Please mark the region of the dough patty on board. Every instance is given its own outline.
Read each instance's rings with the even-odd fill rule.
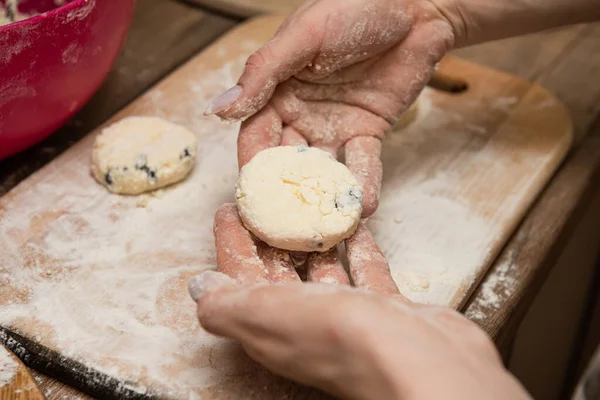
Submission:
[[[246,228],[261,240],[274,247],[295,251],[327,251],[353,234],[358,225],[362,211],[362,189],[349,169],[326,152],[320,149],[303,146],[280,146],[263,150],[241,169],[236,188],[236,201],[240,217]]]
[[[96,137],[92,155],[92,172],[97,181],[108,188],[111,192],[123,194],[138,194],[160,188],[179,181],[186,177],[194,165],[197,152],[197,141],[195,135],[184,127],[157,117],[140,117],[127,117],[107,127]]]

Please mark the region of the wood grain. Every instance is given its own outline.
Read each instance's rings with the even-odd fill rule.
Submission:
[[[567,107],[574,120],[576,143],[581,139],[600,110],[600,86],[597,79],[597,72],[600,61],[600,23],[579,25],[517,38],[508,39],[457,50],[451,53],[469,60],[496,68],[541,84],[559,98]]]
[[[546,277],[580,218],[585,214],[586,208],[598,188],[600,181],[600,117],[590,132],[583,140],[576,150],[565,160],[565,164],[560,170],[543,193],[538,202],[534,205],[521,225],[472,297],[464,309],[466,316],[478,323],[501,346],[510,339]],[[491,291],[499,294],[501,300],[497,306],[490,306],[485,300],[485,291]]]
[[[512,59],[512,65],[508,63],[505,69],[526,71],[558,95],[573,116],[578,144],[531,210],[483,281],[480,288],[474,293],[464,309],[467,315],[474,320],[495,339],[499,346],[506,346],[541,286],[579,219],[585,214],[591,196],[598,186],[600,118],[598,111],[598,94],[600,83],[595,77],[597,69],[600,65],[600,57],[597,51],[590,53],[590,49],[595,49],[600,38],[599,24],[566,28],[563,35],[575,38],[565,47],[554,49],[559,56],[545,58],[549,65],[540,71],[536,69],[528,70],[521,66],[518,59]],[[482,63],[493,64],[497,58],[496,44],[479,46],[479,51],[471,55]],[[551,39],[556,32],[536,34],[539,48],[553,47]],[[487,302],[486,292],[496,293],[499,300],[497,306],[491,307]],[[528,41],[533,37],[510,39],[515,42]],[[547,57],[552,51],[540,51]],[[589,129],[595,118],[595,124]]]
[[[13,361],[17,365],[17,369],[11,381],[7,384],[0,386],[0,400],[43,400],[44,397],[33,378],[23,363],[11,352],[0,346],[0,356],[4,356],[8,355]],[[2,372],[0,369],[0,375]]]
[[[94,397],[89,396],[69,385],[49,376],[34,370],[30,369],[30,371],[42,392],[46,397],[47,400],[63,400],[67,399],[72,400],[92,400]]]
[[[566,59],[574,46],[581,40],[582,33],[587,29],[585,25],[578,25],[569,27],[486,43],[459,49],[453,50],[452,54],[470,61],[525,78],[530,81],[535,81],[545,72],[554,68],[556,64]]]
[[[435,177],[455,176],[458,181],[446,180],[440,192],[416,193],[428,198],[460,199],[466,206],[455,204],[465,215],[461,229],[473,218],[488,222],[492,229],[484,232],[484,239],[476,247],[464,278],[459,279],[457,286],[440,286],[432,280],[430,291],[442,290],[440,297],[433,297],[444,304],[459,307],[487,268],[567,150],[570,140],[569,121],[562,107],[543,89],[513,77],[448,57],[440,69],[452,77],[459,71],[468,75],[469,90],[459,95],[431,91],[425,114],[404,131],[390,133],[384,161],[388,189],[396,189],[395,194],[382,197],[380,220],[372,218],[377,235],[377,226],[394,221],[394,215],[385,216],[386,200],[407,192]],[[52,279],[68,291],[85,284],[83,280],[98,268],[103,274],[112,269],[132,285],[137,275],[124,275],[139,268],[161,274],[163,280],[170,282],[164,275],[182,255],[157,248],[145,248],[143,258],[127,253],[128,263],[79,265],[73,270],[72,260],[56,259],[49,253],[15,262],[11,257],[22,257],[10,249],[25,248],[30,243],[43,252],[51,236],[64,234],[63,228],[84,229],[86,240],[96,244],[106,232],[88,220],[93,215],[97,217],[99,210],[85,207],[81,210],[60,208],[63,201],[82,196],[83,204],[111,204],[112,197],[86,173],[93,136],[88,136],[52,163],[28,179],[1,200],[0,209],[6,221],[31,224],[24,230],[9,223],[3,228],[11,232],[12,242],[0,264],[12,276],[12,268],[24,265],[23,273],[45,271],[44,279]],[[114,117],[115,121],[128,115],[157,114],[187,125],[200,132],[206,160],[217,150],[215,157],[235,157],[235,128],[212,124],[198,112],[199,105],[225,87],[242,68],[245,54],[269,38],[281,19],[269,17],[254,21],[230,33]],[[149,398],[161,393],[155,375],[135,378],[124,372],[114,383],[98,368],[140,361],[118,358],[118,353],[102,353],[102,358],[88,359],[85,352],[78,354],[79,362],[59,356],[61,352],[72,353],[71,345],[78,340],[68,340],[58,348],[53,339],[58,333],[46,332],[49,323],[37,324],[37,313],[27,313],[27,321],[16,321],[9,329],[20,344],[37,357],[30,357],[32,364],[90,392],[104,397]],[[227,352],[230,356],[218,361],[229,368],[241,368],[244,378],[226,379],[224,384],[201,392],[208,398],[235,397],[250,389],[252,398],[278,397],[304,398],[310,393],[247,364],[238,353]],[[426,253],[446,262],[453,257],[439,253],[436,243],[454,242],[453,251],[466,252],[473,237],[460,243],[461,233],[452,226],[423,224],[431,210],[413,215],[408,207],[397,232],[388,237],[379,233],[383,249],[395,250],[394,239],[403,242],[418,231],[410,228],[411,216],[431,243],[424,242]],[[198,230],[210,230],[212,212],[223,200],[209,193],[202,202],[190,201],[185,219],[194,229],[177,224],[194,243],[194,248],[212,250],[212,237],[194,236]],[[176,280],[168,298],[156,299],[158,310],[167,307],[167,327],[186,333],[194,326],[182,323],[195,321],[192,308],[171,310],[174,305],[185,304],[185,282],[191,271],[185,271]],[[213,352],[224,353],[224,342],[210,340],[211,347],[192,356],[178,351],[179,357],[187,357],[162,372],[173,390],[180,380],[179,369],[186,363],[211,361]],[[155,219],[167,199],[155,199],[154,211],[143,216],[157,231],[144,231],[146,238],[174,234],[171,214],[168,220]],[[136,203],[122,198],[108,216],[117,228],[124,216],[134,212]],[[27,305],[29,300],[12,297],[21,290],[9,281],[0,302],[17,301]],[[136,339],[134,331],[115,336],[109,329],[96,339],[118,342]],[[117,288],[112,281],[102,294],[117,314],[128,311],[108,296]],[[98,306],[88,302],[80,297],[74,314],[82,317]],[[191,179],[213,178],[219,178],[200,163]],[[184,262],[193,265],[206,263],[201,253]],[[415,268],[419,272],[420,265],[392,265],[396,268]],[[64,271],[56,268],[68,262],[72,266]],[[101,284],[97,274],[91,281],[95,287]],[[162,347],[158,342],[148,347],[148,351]],[[408,185],[400,192],[394,182]],[[188,190],[185,183],[171,191]],[[35,202],[34,192],[46,202]],[[232,176],[238,175],[232,158]],[[181,314],[180,318],[171,320],[172,313]],[[119,245],[136,246],[119,240]],[[86,318],[77,324],[88,325]],[[211,85],[201,80],[204,75]],[[51,300],[44,296],[43,304]]]
[[[539,76],[538,82],[553,92],[566,105],[574,119],[575,135],[576,144],[587,134],[590,126],[600,112],[600,86],[598,76],[598,72],[600,61],[600,23],[586,26],[580,33],[578,41],[570,46],[568,54],[562,59],[557,61],[553,68],[549,69]]]

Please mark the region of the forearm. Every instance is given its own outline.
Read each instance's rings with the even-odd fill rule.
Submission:
[[[600,20],[600,0],[433,0],[453,25],[456,34],[455,47],[461,47],[492,40],[541,31],[567,25],[589,22]]]

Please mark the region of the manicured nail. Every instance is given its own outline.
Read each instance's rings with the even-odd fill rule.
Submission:
[[[213,291],[226,286],[235,285],[235,281],[224,274],[214,271],[206,271],[191,278],[188,282],[188,291],[193,300],[197,302],[204,293],[208,291]]]
[[[242,86],[237,85],[229,89],[213,100],[211,104],[205,109],[204,115],[208,116],[219,112],[231,106],[242,93]]]

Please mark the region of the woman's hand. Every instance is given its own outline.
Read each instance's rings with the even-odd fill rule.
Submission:
[[[335,252],[309,254],[307,277],[308,283],[302,283],[288,252],[270,247],[252,237],[241,223],[235,205],[227,204],[218,209],[215,219],[215,235],[218,271],[207,271],[189,281],[190,294],[197,302],[200,323],[209,332],[239,341],[250,357],[275,373],[307,385],[313,386],[345,399],[508,399],[528,399],[528,395],[504,368],[491,340],[475,325],[451,309],[413,304],[401,296],[391,276],[387,262],[363,223],[346,243],[350,274],[356,288],[352,288],[347,275]]]
[[[377,208],[382,176],[380,157],[381,140],[397,119],[408,108],[431,77],[435,65],[452,46],[454,41],[453,29],[432,0],[313,0],[305,3],[284,22],[272,40],[250,56],[238,84],[213,101],[207,112],[228,120],[244,120],[238,139],[238,161],[241,168],[259,151],[273,146],[306,144],[326,150],[337,156],[340,149],[344,148],[346,164],[364,188],[363,217],[369,217]]]
[[[259,151],[276,145],[305,144],[322,148],[336,155],[343,148],[347,164],[364,188],[363,217],[371,216],[377,209],[382,177],[380,157],[382,138],[402,113],[406,111],[431,77],[435,64],[454,46],[463,46],[570,24],[600,20],[600,8],[595,0],[530,0],[526,1],[446,0],[308,0],[284,22],[272,40],[250,56],[238,84],[215,99],[205,112],[229,120],[244,120],[238,140],[238,159],[240,168]]]
[[[254,238],[243,225],[234,204],[225,204],[216,212],[214,228],[218,270],[244,286],[263,283],[302,282],[295,268],[305,272],[307,281],[350,286],[350,279],[339,258],[336,247],[325,253],[293,253],[272,247]],[[391,276],[387,261],[375,242],[370,232],[362,222],[352,237],[345,242],[350,275],[355,286],[383,294],[402,298]]]
[[[208,271],[190,280],[190,292],[198,303],[198,315],[201,324],[208,332],[240,341],[249,356],[273,372],[304,384],[316,387],[344,399],[529,399],[528,395],[516,380],[504,369],[498,353],[484,332],[458,313],[446,308],[417,305],[373,292],[337,285],[290,283],[240,286],[236,281],[218,272]],[[363,281],[369,286],[368,278]]]

